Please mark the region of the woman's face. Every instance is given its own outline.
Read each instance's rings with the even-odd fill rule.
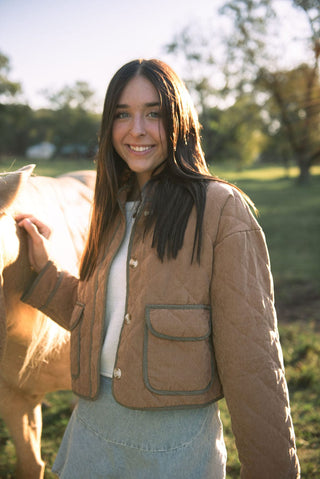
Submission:
[[[149,180],[154,169],[162,163],[167,158],[167,138],[165,130],[161,111],[159,94],[151,82],[142,76],[136,76],[130,80],[124,89],[120,97],[116,110],[112,131],[112,140],[114,148],[119,155],[127,164],[131,171],[136,173],[139,186],[141,190],[145,183]]]

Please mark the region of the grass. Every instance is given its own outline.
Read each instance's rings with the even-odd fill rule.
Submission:
[[[310,184],[305,187],[297,187],[295,181],[298,171],[294,168],[286,170],[280,167],[271,166],[245,170],[239,172],[230,165],[214,168],[214,173],[237,184],[252,198],[260,212],[258,219],[266,234],[275,282],[280,335],[283,351],[299,457],[302,470],[302,478],[315,479],[320,477],[320,383],[319,379],[320,361],[320,249],[319,243],[320,229],[320,167],[314,168]],[[47,404],[43,409],[44,424],[42,456],[50,467],[52,464],[70,414],[74,398],[70,392],[56,392],[47,396]],[[238,479],[240,469],[231,429],[230,420],[224,399],[220,405],[228,454],[227,479]],[[14,462],[14,449],[4,424],[0,422],[0,477],[6,479],[13,478]],[[93,163],[87,160],[75,161],[56,160],[49,162],[40,162],[34,172],[39,175],[43,174],[56,175],[72,170],[93,168]],[[14,170],[28,163],[23,158],[10,167],[10,163],[0,163],[0,171]],[[47,467],[45,478],[50,479],[55,477]]]
[[[90,159],[76,159],[72,160],[60,158],[56,158],[52,160],[32,160],[25,158],[15,158],[9,159],[4,157],[0,162],[0,173],[14,171],[26,165],[31,164],[35,164],[36,166],[34,172],[37,176],[56,176],[72,171],[77,170],[90,169],[94,169],[94,161]]]

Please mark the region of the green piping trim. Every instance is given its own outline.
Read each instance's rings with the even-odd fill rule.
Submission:
[[[72,331],[78,324],[80,320],[84,310],[85,304],[81,303],[78,301],[76,301],[72,315],[71,314],[71,318],[72,320],[72,317],[76,308],[79,310],[78,313],[77,318],[75,322],[71,324],[71,321],[70,322],[70,331]]]
[[[151,310],[158,309],[173,310],[171,309],[182,310],[206,310],[211,311],[210,306],[204,305],[146,305],[146,321],[148,328],[152,333],[156,337],[164,339],[168,339],[176,341],[200,341],[208,338],[211,334],[211,313],[208,322],[208,331],[205,335],[201,336],[182,337],[178,336],[173,336],[167,335],[163,333],[158,332],[153,326],[150,318],[150,314]]]
[[[46,271],[53,263],[50,259],[45,266],[43,268],[37,275],[31,286],[28,291],[21,296],[21,300],[23,301],[27,301],[28,299],[32,294],[34,290],[40,281],[43,275]]]
[[[165,406],[143,407],[137,407],[129,406],[124,403],[123,403],[117,399],[117,398],[113,393],[113,396],[116,402],[122,406],[132,410],[152,411],[161,410],[165,411],[168,410],[184,410],[198,408],[203,408],[208,406],[220,400],[225,396],[222,394],[204,403],[199,404],[197,403],[184,405],[170,406]],[[96,399],[97,395],[95,398],[88,398],[88,396],[81,395],[79,394],[80,397],[83,397],[89,399]]]
[[[81,327],[84,316],[83,317],[84,306],[83,304],[81,309],[78,320],[77,320],[76,324],[72,330],[71,335],[70,341],[72,342],[72,346],[71,350],[73,351],[75,349],[73,345],[75,340],[76,342],[76,356],[74,368],[72,366],[73,366],[71,361],[70,360],[71,365],[70,364],[71,375],[72,379],[76,379],[79,377],[80,373],[80,364],[81,342]]]

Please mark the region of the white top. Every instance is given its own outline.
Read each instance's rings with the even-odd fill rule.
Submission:
[[[126,220],[127,224],[125,236],[120,248],[113,261],[110,268],[107,291],[106,308],[106,334],[102,350],[101,359],[101,374],[108,377],[112,378],[113,374],[115,359],[121,330],[124,318],[125,312],[126,291],[127,287],[126,280],[126,267],[129,241],[134,221],[133,215],[137,206],[137,202],[126,202]]]

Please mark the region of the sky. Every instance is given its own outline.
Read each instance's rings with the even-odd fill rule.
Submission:
[[[46,106],[46,101],[41,92],[46,89],[54,93],[66,85],[72,86],[76,81],[85,81],[96,93],[95,97],[98,105],[102,104],[106,88],[115,71],[126,62],[138,57],[151,58],[159,58],[167,62],[183,76],[173,57],[165,53],[164,46],[172,41],[175,35],[188,25],[195,24],[204,25],[205,23],[217,21],[216,11],[223,0],[119,0],[0,0],[0,51],[9,58],[11,67],[9,75],[10,80],[21,82],[23,90],[23,99],[35,108]],[[286,24],[290,30],[303,27],[295,20],[288,20]],[[284,9],[289,0],[278,0],[279,7]],[[217,23],[218,27],[223,29],[223,24]]]

